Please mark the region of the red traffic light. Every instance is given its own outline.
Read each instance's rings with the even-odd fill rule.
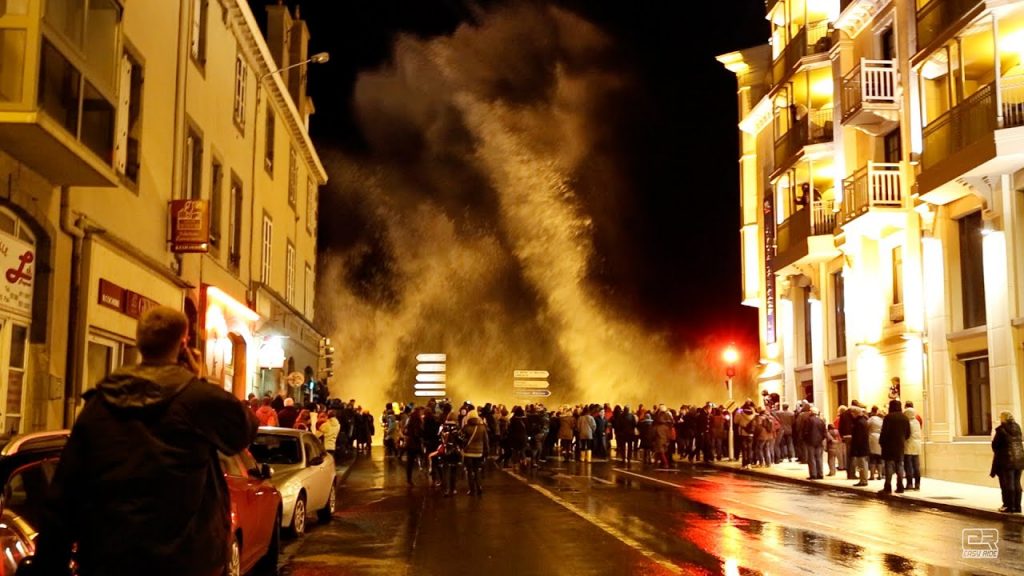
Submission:
[[[738,352],[734,346],[728,346],[723,352],[723,358],[725,362],[729,365],[734,365],[737,361],[739,356]]]

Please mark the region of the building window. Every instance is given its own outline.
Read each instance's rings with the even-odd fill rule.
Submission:
[[[275,117],[273,111],[268,107],[266,111],[265,150],[265,168],[271,175],[273,174],[274,156],[275,130]]]
[[[803,395],[803,399],[810,403],[814,404],[814,389],[813,380],[807,380],[800,383],[800,389]]]
[[[883,151],[883,158],[886,163],[896,163],[900,162],[902,153],[901,148],[900,129],[896,128],[884,136],[883,141],[884,150]]]
[[[237,175],[232,174],[231,184],[230,199],[229,264],[233,271],[237,272],[240,268],[242,236],[243,218],[243,193],[242,184]]]
[[[204,65],[206,61],[207,28],[208,16],[208,0],[192,0],[192,20],[191,25],[192,31],[190,49],[190,53],[193,60],[200,66]]]
[[[811,364],[813,361],[813,335],[811,318],[812,312],[812,308],[811,304],[812,300],[812,288],[809,286],[803,288],[803,326],[804,364]]]
[[[835,388],[834,400],[835,406],[849,406],[848,380],[845,376],[840,378],[834,378],[833,380]]]
[[[903,301],[902,295],[903,293],[903,269],[902,246],[897,246],[892,249],[891,256],[891,262],[892,268],[891,272],[892,282],[892,305],[900,305]]]
[[[233,118],[235,125],[244,132],[245,120],[245,108],[246,86],[248,72],[248,68],[242,54],[240,53],[236,55],[234,89]]]
[[[967,435],[972,436],[988,436],[991,432],[991,404],[988,356],[964,361],[966,389],[966,397],[967,417],[966,421]]]
[[[295,210],[297,203],[297,194],[298,166],[297,157],[294,148],[289,147],[289,163],[288,186],[288,204]]]
[[[223,167],[218,161],[214,160],[211,165],[211,181],[209,211],[209,236],[211,246],[215,249],[219,248],[221,243],[222,198],[223,174]]]
[[[117,116],[117,131],[114,151],[115,169],[133,183],[138,185],[141,160],[140,147],[142,124],[142,116],[141,112],[143,83],[143,67],[130,53],[124,53],[121,62]]]
[[[316,198],[316,192],[317,190],[316,183],[311,177],[307,183],[306,206],[305,222],[307,234],[314,235],[317,203]]]
[[[958,220],[959,238],[959,259],[961,282],[961,300],[963,316],[963,329],[986,325],[986,309],[982,239],[982,213],[978,211]]]
[[[836,357],[841,358],[847,356],[846,341],[845,318],[845,282],[842,271],[832,273],[834,316],[834,330]]]
[[[295,301],[296,252],[294,244],[288,240],[286,251],[286,282],[285,297],[287,302],[294,305]]]
[[[189,129],[186,139],[185,150],[185,172],[183,180],[184,189],[183,194],[183,198],[196,200],[201,199],[201,188],[202,168],[203,146],[202,139],[195,130]]]
[[[315,279],[312,265],[308,261],[305,265],[304,300],[304,310],[306,317],[312,319],[314,312]]]
[[[269,215],[264,213],[262,231],[262,245],[261,256],[260,281],[265,284],[269,285],[271,280],[272,248],[273,222]]]
[[[39,108],[105,162],[110,163],[114,152],[114,130],[116,113],[113,98],[109,98],[88,79],[97,77],[90,74],[85,75],[59,50],[49,40],[44,40],[42,45],[38,92]],[[111,79],[106,86],[114,84]]]

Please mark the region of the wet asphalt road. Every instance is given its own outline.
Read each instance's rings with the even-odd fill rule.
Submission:
[[[444,499],[419,475],[413,488],[406,487],[404,465],[385,460],[379,448],[371,457],[360,456],[340,493],[339,510],[329,524],[313,526],[302,540],[285,543],[281,576],[484,574],[490,575],[607,574],[841,574],[871,575],[1024,574],[1024,523],[991,521],[927,508],[894,505],[845,493],[837,493],[684,465],[678,470],[662,471],[604,463],[557,463],[525,476],[490,467],[481,498],[465,495],[465,481],[458,496]],[[964,559],[962,543],[964,529],[999,530],[996,559]]]

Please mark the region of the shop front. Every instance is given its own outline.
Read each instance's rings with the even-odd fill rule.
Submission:
[[[250,367],[257,366],[259,347],[255,335],[255,328],[260,318],[258,314],[220,288],[203,284],[201,298],[202,320],[201,333],[208,380],[221,386],[239,399],[245,399],[250,392],[260,395],[258,383],[254,379]]]
[[[260,342],[259,365],[260,394],[280,395],[293,398],[298,402],[321,400],[314,397],[316,371],[319,359],[319,346],[321,335],[303,315],[278,295],[261,284],[256,291],[256,309],[266,321],[259,328],[256,339]]]
[[[0,419],[3,437],[23,432],[26,407],[26,388],[29,381],[27,357],[28,338],[32,311],[36,253],[35,239],[30,230],[14,215],[4,211],[0,213],[0,270],[3,274],[2,289],[0,293]]]

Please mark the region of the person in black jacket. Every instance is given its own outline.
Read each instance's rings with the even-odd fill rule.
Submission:
[[[868,485],[868,459],[870,455],[868,422],[864,410],[860,406],[854,405],[848,411],[851,415],[850,422],[851,435],[848,467],[855,467],[859,475],[859,480],[854,486],[864,487]]]
[[[1003,506],[998,511],[1009,513],[1022,513],[1022,496],[1021,477],[1024,466],[1024,444],[1021,427],[1015,422],[1011,413],[1003,410],[1000,414],[1000,425],[996,428],[992,442],[993,458],[990,476],[998,476],[1002,493]]]
[[[65,447],[53,482],[51,508],[40,526],[34,574],[67,574],[73,544],[77,544],[78,575],[144,574],[148,576],[207,575],[221,574],[228,562],[230,542],[230,500],[217,451],[231,456],[246,448],[257,434],[258,421],[248,407],[222,388],[201,378],[202,360],[187,347],[188,321],[183,313],[168,307],[155,307],[142,316],[137,325],[137,344],[143,359],[140,365],[121,367],[83,396],[87,400]]]
[[[879,441],[882,449],[882,458],[885,463],[885,481],[883,489],[878,494],[887,494],[892,492],[891,482],[892,474],[895,473],[897,477],[897,484],[896,493],[904,493],[904,474],[903,459],[906,440],[912,435],[908,418],[903,413],[900,401],[894,399],[889,402],[889,410],[883,420]]]

